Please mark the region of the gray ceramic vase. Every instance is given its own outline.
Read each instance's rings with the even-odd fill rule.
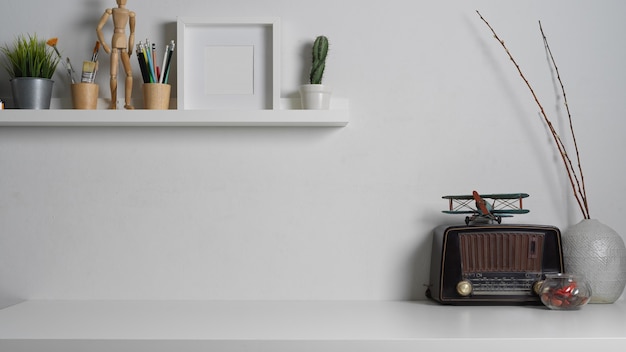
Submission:
[[[613,303],[621,296],[626,284],[626,248],[624,241],[618,233],[608,226],[595,219],[586,219],[570,227],[565,231],[562,237],[564,263],[566,272],[576,274],[582,274],[587,280],[591,286],[592,292],[590,303]]]

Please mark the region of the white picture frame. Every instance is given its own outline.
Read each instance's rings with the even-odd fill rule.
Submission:
[[[220,18],[178,17],[177,22],[177,106],[179,110],[245,109],[262,110],[280,109],[280,17],[262,18]]]

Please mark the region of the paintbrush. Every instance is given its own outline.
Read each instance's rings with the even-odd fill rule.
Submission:
[[[83,63],[81,81],[83,83],[93,83],[95,78],[95,74],[97,67],[96,62],[92,61],[84,61]]]
[[[96,42],[93,52],[91,60],[92,62],[96,62],[99,53],[100,43],[101,42],[97,41]]]

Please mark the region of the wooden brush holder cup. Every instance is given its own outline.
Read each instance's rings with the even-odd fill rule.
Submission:
[[[171,85],[167,84],[157,83],[144,83],[142,87],[143,92],[144,104],[144,109],[161,110],[165,110],[169,109],[171,89]]]
[[[97,107],[99,90],[99,86],[94,83],[76,83],[71,85],[71,89],[73,108],[76,109],[95,110]]]

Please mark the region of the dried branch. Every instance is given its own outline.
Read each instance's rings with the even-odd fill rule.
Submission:
[[[586,194],[578,150],[576,143],[575,144],[578,163],[578,168],[581,174],[580,181],[572,162],[567,153],[566,148],[561,139],[547,115],[534,90],[526,78],[521,69],[505,44],[499,37],[495,31],[487,21],[482,16],[479,11],[476,11],[480,18],[487,26],[491,31],[495,38],[501,45],[516,68],[520,76],[523,80],[530,91],[551,134],[555,144],[563,162],[565,168],[576,200],[585,219],[590,219],[589,214]],[[571,117],[566,98],[565,103],[570,119],[570,129],[573,136],[574,134],[573,126],[571,122]],[[557,75],[562,88],[563,93],[565,98],[563,85],[557,70]],[[542,29],[542,34],[544,38],[544,42],[547,47],[547,41]],[[555,68],[554,60],[550,54]]]
[[[574,172],[574,175],[578,189],[578,193],[581,195],[587,218],[590,216],[588,206],[586,190],[584,180],[584,176],[581,164],[579,151],[576,137],[574,131],[572,118],[563,82],[562,82],[558,67],[554,58],[541,24],[539,20],[539,25],[544,44],[556,73],[558,82],[559,82],[564,101],[564,103],[568,117],[570,131],[576,154],[578,169],[579,174],[580,172],[580,183]],[[574,167],[568,157],[568,159],[572,170]]]

